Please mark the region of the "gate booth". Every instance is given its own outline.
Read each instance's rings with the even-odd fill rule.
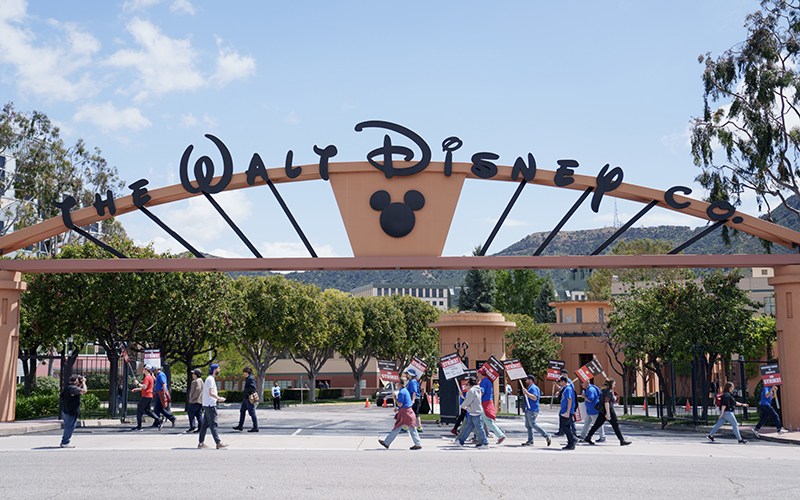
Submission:
[[[283,166],[267,169],[258,153],[253,154],[245,171],[234,174],[233,155],[219,138],[207,135],[222,160],[222,175],[215,175],[214,161],[206,154],[196,160],[190,176],[189,162],[195,146],[188,146],[180,159],[180,184],[149,190],[146,178],[130,184],[130,195],[116,197],[111,193],[98,193],[92,206],[79,208],[70,196],[58,205],[62,215],[0,237],[0,254],[6,255],[70,230],[106,249],[114,258],[98,260],[0,260],[0,421],[14,421],[15,391],[21,293],[26,289],[20,273],[261,271],[424,269],[530,269],[672,267],[695,268],[774,267],[775,275],[769,282],[775,288],[779,359],[796,359],[800,352],[800,255],[680,255],[692,243],[724,225],[795,250],[800,249],[800,234],[738,211],[726,201],[708,203],[687,197],[693,192],[686,186],[673,186],[664,191],[623,183],[623,169],[606,165],[595,175],[578,175],[579,162],[571,159],[556,160],[552,170],[538,168],[533,154],[521,152],[511,165],[497,164],[498,154],[476,151],[467,163],[452,160],[464,145],[458,137],[447,137],[441,142],[443,161],[433,161],[432,149],[422,137],[400,125],[380,120],[357,123],[354,131],[376,137],[376,148],[367,154],[367,161],[333,163],[329,161],[339,153],[334,145],[313,148],[320,162],[294,167],[290,150]],[[221,191],[266,187],[276,199],[312,258],[265,258],[212,197]],[[557,188],[578,194],[578,199],[532,256],[497,257],[485,255],[519,197],[525,195],[527,186]],[[278,190],[282,183],[322,180],[330,183],[355,257],[319,258]],[[516,183],[517,188],[477,256],[449,257],[441,255],[465,179],[472,181],[491,180]],[[151,211],[153,207],[198,196],[204,196],[252,252],[253,258],[207,259]],[[640,203],[645,206],[588,256],[543,256],[554,237],[587,199],[596,213],[606,195]],[[85,232],[84,226],[139,210],[198,258],[163,260],[131,259]],[[712,223],[704,232],[676,247],[666,255],[630,256],[599,255],[646,213],[655,208],[677,211]],[[784,383],[783,412],[788,426],[800,427],[800,364],[782,364]]]

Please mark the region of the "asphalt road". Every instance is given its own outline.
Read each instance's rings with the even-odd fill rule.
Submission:
[[[422,436],[423,450],[410,452],[411,438],[402,434],[388,451],[376,442],[387,434],[392,425],[392,409],[348,405],[291,407],[281,411],[259,410],[261,433],[241,433],[230,429],[238,420],[237,409],[221,409],[221,436],[232,445],[227,450],[197,450],[197,434],[182,434],[186,424],[134,433],[123,427],[78,429],[72,439],[76,449],[58,449],[60,432],[54,431],[0,438],[0,457],[3,461],[0,489],[0,499],[48,499],[157,497],[162,498],[318,498],[322,499],[387,498],[555,498],[607,497],[626,498],[800,498],[800,446],[754,441],[742,446],[731,437],[720,436],[715,443],[707,443],[703,434],[624,426],[622,431],[634,444],[621,448],[609,431],[609,442],[596,446],[580,445],[573,452],[559,449],[566,441],[558,437],[550,448],[537,436],[535,447],[520,447],[526,436],[522,420],[499,420],[508,437],[504,443],[485,450],[453,447],[448,430],[428,423]],[[556,430],[556,411],[544,410],[539,420],[547,430]]]

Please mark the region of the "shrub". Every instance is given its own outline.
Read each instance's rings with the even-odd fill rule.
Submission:
[[[81,401],[82,411],[91,412],[100,408],[100,400],[95,394],[87,393],[82,396]]]
[[[109,389],[109,375],[106,373],[92,373],[87,375],[86,376],[88,389]]]
[[[54,377],[44,376],[36,377],[35,384],[32,390],[32,395],[37,394],[58,394],[60,390],[60,380]]]
[[[42,394],[24,398],[26,397],[17,398],[15,409],[15,418],[19,420],[35,418],[46,416],[58,415],[59,409],[59,398],[58,394]]]

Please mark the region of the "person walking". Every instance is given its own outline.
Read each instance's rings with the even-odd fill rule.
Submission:
[[[731,392],[734,388],[734,384],[728,380],[723,387],[723,393],[721,397],[721,407],[722,413],[710,432],[706,437],[712,442],[714,442],[714,435],[723,424],[726,421],[730,423],[733,429],[734,434],[741,444],[748,442],[742,438],[738,428],[738,424],[734,414],[734,408],[738,406],[746,407],[750,406],[746,403],[742,403],[736,402]]]
[[[596,407],[600,400],[601,392],[599,388],[592,383],[591,380],[583,382],[584,390],[583,395],[585,399],[586,418],[582,430],[580,438],[581,440],[588,435],[588,432],[596,421],[597,421],[599,412]],[[599,426],[599,438],[596,442],[600,443],[605,442],[606,437],[603,425]]]
[[[410,394],[405,386],[406,382],[402,377],[396,384],[401,388],[394,394],[395,402],[395,424],[392,430],[384,440],[378,440],[379,444],[388,449],[403,427],[407,427],[413,442],[412,450],[418,450],[422,448],[421,443],[416,427],[415,416],[412,407],[413,405]]]
[[[258,423],[256,413],[256,404],[251,399],[251,395],[257,393],[257,389],[256,380],[250,367],[248,366],[243,368],[243,372],[246,376],[244,391],[244,397],[240,407],[240,417],[238,425],[233,427],[233,430],[242,431],[245,419],[245,412],[249,413],[253,426],[247,432],[259,432]]]
[[[771,417],[776,427],[778,435],[787,431],[782,428],[782,423],[779,416],[772,406],[772,399],[776,396],[778,385],[771,386],[773,387],[764,386],[762,389],[761,396],[758,409],[761,412],[761,416],[758,422],[752,431],[755,437],[760,439],[761,437],[759,431],[766,422]]]
[[[493,381],[488,377],[484,368],[478,370],[479,383],[482,393],[481,401],[483,408],[483,413],[481,419],[482,423],[486,425],[498,438],[497,443],[499,446],[505,439],[505,433],[499,427],[496,422],[496,411],[493,398]]]
[[[568,381],[567,385],[571,387],[576,394],[575,388],[573,382],[569,378],[569,372],[565,368],[561,368],[559,376],[563,376],[566,377]],[[571,429],[573,436],[578,436],[575,420],[575,408],[577,407],[577,403],[572,409],[572,418]],[[564,433],[560,428],[553,436],[559,437],[564,435]],[[560,389],[556,395],[560,398],[564,389]]]
[[[202,413],[202,404],[203,382],[200,369],[194,369],[192,372],[192,380],[189,391],[187,402],[187,411],[190,427],[185,433],[194,433],[198,432],[201,425]],[[197,424],[195,427],[195,420]]]
[[[219,373],[219,365],[215,363],[210,365],[209,370],[209,375],[204,382],[203,393],[203,408],[204,412],[202,424],[199,433],[199,441],[198,448],[200,449],[209,447],[204,442],[207,430],[211,430],[210,431],[218,449],[226,448],[230,445],[221,441],[217,431],[218,425],[217,402],[225,402],[225,398],[218,396],[215,378]]]
[[[632,443],[625,439],[621,432],[616,414],[614,410],[614,403],[615,401],[614,390],[616,383],[614,378],[609,377],[605,380],[600,397],[598,412],[598,416],[588,435],[584,436],[583,441],[591,445],[596,444],[591,438],[607,419],[609,421],[619,440],[622,447]]]
[[[488,448],[488,439],[485,431],[483,427],[482,419],[484,408],[482,401],[482,392],[477,382],[474,378],[470,378],[467,383],[469,389],[460,407],[468,412],[464,426],[459,437],[454,442],[459,446],[464,446],[465,441],[473,430],[478,437],[479,442],[475,447],[484,449]]]
[[[423,432],[419,415],[420,403],[420,383],[416,380],[417,374],[415,368],[407,368],[406,371],[408,377],[407,388],[412,400],[412,409],[415,415],[415,425],[419,434]]]
[[[176,419],[167,409],[171,399],[167,384],[167,379],[166,374],[162,371],[160,366],[157,366],[152,368],[155,376],[154,393],[155,402],[154,407],[154,413],[160,418],[152,425],[160,430],[165,420],[169,420],[174,428]]]
[[[525,424],[528,435],[528,440],[521,445],[524,446],[529,446],[534,444],[534,438],[533,431],[534,429],[547,441],[547,446],[551,446],[551,436],[540,426],[536,422],[539,412],[539,406],[540,390],[535,383],[535,376],[529,375],[525,380],[522,390],[525,396],[526,407],[525,416]]]
[[[60,399],[60,404],[62,415],[64,428],[60,445],[61,448],[74,448],[75,446],[70,443],[81,409],[81,395],[87,393],[86,378],[76,374],[70,376],[67,387],[61,392]]]
[[[273,406],[274,410],[281,410],[281,388],[278,386],[277,381],[274,381],[274,384],[271,390],[273,401]]]
[[[142,431],[142,425],[143,415],[146,414],[154,419],[154,425],[158,426],[159,417],[151,410],[150,406],[153,396],[154,379],[152,375],[152,367],[148,364],[143,367],[144,376],[142,384],[136,379],[137,388],[132,389],[132,392],[141,392],[141,396],[137,408],[137,426],[131,429],[133,431]]]
[[[559,432],[563,433],[567,438],[567,445],[561,448],[567,450],[575,450],[576,439],[572,430],[572,425],[574,413],[574,406],[577,404],[575,390],[567,377],[562,375],[559,379],[558,383],[561,390],[561,403],[559,415]]]
[[[469,388],[468,384],[464,383],[460,385],[461,389],[459,393],[459,405],[460,411],[453,428],[450,431],[452,435],[458,436],[460,435],[458,429],[467,416],[467,411],[461,407],[467,392]]]

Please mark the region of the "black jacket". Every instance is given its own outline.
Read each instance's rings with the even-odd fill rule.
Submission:
[[[255,376],[251,374],[245,379],[244,395],[248,396],[252,393],[257,392],[257,388]]]

